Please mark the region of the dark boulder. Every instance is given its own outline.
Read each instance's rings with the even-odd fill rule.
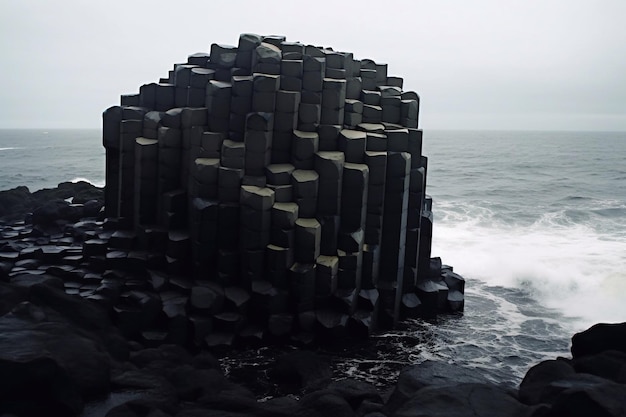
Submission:
[[[365,401],[371,404],[379,404],[382,406],[383,401],[380,394],[375,386],[366,382],[353,379],[342,379],[344,380],[334,381],[328,385],[328,390],[334,392],[346,400],[355,411],[361,407]]]
[[[617,383],[626,384],[626,352],[609,350],[600,353],[581,357],[573,361],[573,365],[576,372],[590,374],[605,378]]]
[[[27,187],[22,186],[8,190],[0,191],[0,219],[13,220],[25,218],[26,214],[32,212],[39,207],[46,205],[54,201],[62,201],[72,199],[72,204],[85,204],[86,209],[75,205],[71,210],[61,209],[61,203],[55,203],[39,213],[37,221],[45,220],[49,222],[52,217],[61,215],[70,217],[86,215],[90,217],[100,212],[104,199],[103,188],[98,188],[87,182],[80,181],[75,183],[69,182],[60,183],[56,188],[38,190],[32,193]],[[55,217],[54,220],[64,219],[62,217]],[[53,208],[58,205],[58,210]]]
[[[249,391],[227,380],[219,368],[219,364],[216,359],[206,352],[193,357],[181,346],[164,344],[156,348],[143,349],[130,354],[130,363],[142,369],[130,368],[114,378],[116,384],[126,389],[133,388],[133,383],[137,387],[144,385],[152,391],[157,387],[144,384],[143,380],[149,380],[149,375],[153,375],[156,381],[167,381],[166,387],[173,387],[176,398],[182,401],[192,401],[202,403],[220,395],[225,392],[229,392],[240,397],[254,397]]]
[[[0,191],[0,218],[13,219],[23,218],[25,214],[31,211],[35,200],[27,187],[21,186],[13,189]]]
[[[616,383],[589,374],[577,374],[550,384],[552,408],[547,417],[559,417],[563,416],[572,417],[622,417],[626,415],[626,385]]]
[[[82,208],[79,206],[73,205],[66,201],[59,199],[55,199],[46,202],[42,205],[34,209],[31,220],[34,225],[45,226],[51,226],[60,221],[71,222],[76,222],[82,217]]]
[[[75,326],[74,330],[103,347],[114,358],[118,360],[127,360],[129,355],[128,342],[121,336],[119,331],[113,326],[107,310],[96,302],[72,296],[59,289],[51,287],[45,284],[35,284],[30,289],[30,300],[37,305],[48,307],[58,313],[67,323]]]
[[[35,361],[47,358],[51,360],[66,372],[72,384],[83,397],[89,397],[109,392],[110,358],[101,348],[99,341],[89,338],[86,334],[67,322],[53,310],[41,308],[28,302],[24,302],[18,306],[10,313],[0,317],[0,359],[10,363],[19,363]]]
[[[103,188],[96,187],[88,182],[82,181],[76,182],[60,182],[56,188],[38,190],[32,193],[35,200],[40,204],[45,201],[55,199],[62,199],[64,200],[72,198],[72,202],[75,204],[83,204],[91,200],[103,200],[104,194]]]
[[[606,323],[599,323],[584,331],[576,334],[572,338],[571,352],[574,359],[587,355],[593,355],[608,350],[614,350],[626,352],[626,322],[610,324]]]
[[[553,382],[575,374],[574,368],[565,360],[546,360],[530,368],[526,374],[520,385],[519,392],[519,398],[521,402],[530,405],[534,405],[539,404],[545,401],[545,392],[548,386]]]
[[[356,414],[348,401],[336,392],[325,389],[306,394],[299,402],[301,410],[299,414],[312,417],[315,416],[324,417],[328,416],[341,417],[356,417]]]
[[[68,295],[59,289],[50,286],[45,284],[36,284],[31,287],[31,301],[40,305],[50,307],[80,327],[91,331],[96,330],[106,330],[110,329],[112,325],[106,310],[97,304],[86,300]]]
[[[394,413],[387,414],[388,416],[399,417],[499,417],[505,416],[509,417],[528,416],[532,412],[532,408],[521,403],[503,389],[491,384],[482,384],[470,383],[451,386],[432,386],[424,388],[418,391]]]
[[[385,412],[389,413],[393,413],[419,390],[429,386],[445,387],[462,383],[485,383],[488,381],[473,369],[468,368],[453,364],[428,360],[420,364],[408,367],[401,371],[395,387],[385,407]]]

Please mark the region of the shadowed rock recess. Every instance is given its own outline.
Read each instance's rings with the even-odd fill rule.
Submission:
[[[109,240],[85,245],[85,255],[106,260],[115,269],[146,269],[155,295],[146,296],[136,305],[115,307],[119,322],[142,323],[127,332],[139,332],[145,341],[181,342],[192,339],[199,346],[231,345],[234,341],[289,338],[303,342],[346,335],[366,335],[378,328],[391,328],[405,317],[433,317],[440,313],[463,311],[464,280],[438,258],[431,258],[432,201],[426,192],[427,158],[422,155],[422,131],[418,129],[419,95],[403,89],[402,78],[387,75],[387,66],[368,59],[357,60],[352,54],[288,41],[283,37],[242,34],[237,46],[211,44],[210,53],[195,53],[159,81],[141,86],[138,94],[122,95],[121,105],[108,108],[103,115],[103,143],[106,150],[105,228],[115,231]]]

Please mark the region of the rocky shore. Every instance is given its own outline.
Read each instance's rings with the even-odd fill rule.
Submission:
[[[97,216],[99,211],[102,206],[104,201],[103,190],[87,182],[81,181],[75,183],[69,182],[60,183],[56,188],[48,189],[43,189],[32,192],[27,187],[22,186],[9,190],[4,190],[0,191],[0,222],[6,223],[11,221],[22,220],[29,217],[32,212],[37,208],[41,214],[41,210],[48,203],[60,200],[72,199],[72,203],[85,205],[87,202],[87,209],[92,211],[83,213],[76,209],[67,209],[74,210],[73,213],[65,213],[59,217],[65,217],[65,221],[76,220],[84,214],[89,216]],[[63,203],[54,203],[63,205]]]
[[[517,390],[493,385],[474,370],[440,362],[428,362],[403,368],[394,387],[383,390],[369,383],[332,373],[329,356],[313,346],[304,346],[276,356],[266,371],[253,377],[264,381],[247,381],[226,372],[218,357],[226,352],[185,346],[135,331],[149,317],[154,303],[128,274],[110,267],[117,261],[87,256],[99,246],[85,243],[107,234],[102,211],[102,191],[87,184],[64,183],[56,189],[31,193],[24,187],[0,192],[0,416],[77,416],[140,417],[249,416],[625,416],[626,408],[626,324],[598,325],[572,338],[572,357],[543,361],[530,369]],[[124,297],[135,301],[136,309],[114,310],[115,302]],[[270,396],[258,386],[272,387]]]

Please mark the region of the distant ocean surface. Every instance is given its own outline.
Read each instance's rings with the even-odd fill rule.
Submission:
[[[427,193],[433,198],[434,224],[433,253],[467,279],[465,315],[440,319],[437,325],[415,321],[411,323],[408,330],[384,333],[372,339],[386,348],[376,359],[349,353],[336,364],[337,370],[381,384],[380,379],[393,374],[408,362],[418,363],[428,359],[444,361],[480,369],[490,380],[517,385],[528,368],[540,360],[569,355],[570,335],[599,321],[612,322],[626,321],[626,132],[428,131],[424,132],[423,153],[429,157]],[[104,185],[104,151],[99,130],[0,130],[0,191],[25,184],[31,191],[56,186],[59,182],[85,179],[99,186]]]
[[[31,192],[41,189],[55,187],[61,182],[69,181],[86,180],[100,187],[104,186],[105,151],[102,145],[101,132],[96,129],[43,130],[18,129],[0,129],[0,190],[10,189],[19,186],[27,186]]]

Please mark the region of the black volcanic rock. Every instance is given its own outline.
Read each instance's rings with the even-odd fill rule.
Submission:
[[[470,383],[451,386],[433,386],[424,388],[418,391],[394,413],[386,415],[396,417],[496,417],[518,417],[531,415],[532,408],[521,403],[501,388],[490,384],[482,384]]]
[[[366,382],[353,379],[344,379],[342,380],[333,382],[327,387],[330,391],[334,392],[346,400],[355,411],[362,407],[372,409],[381,409],[383,404],[383,400],[376,387]],[[370,404],[363,405],[368,402]]]
[[[608,350],[597,354],[584,356],[573,361],[573,365],[576,372],[591,374],[605,378],[617,383],[626,384],[626,352],[612,350]]]
[[[33,224],[46,226],[51,225],[60,220],[68,222],[75,222],[79,220],[82,215],[82,208],[71,204],[65,200],[59,199],[55,199],[44,203],[44,204],[34,209],[32,216],[32,220]]]
[[[586,417],[590,416],[599,417],[622,417],[626,415],[626,385],[616,383],[600,378],[585,374],[577,374],[577,376],[568,378],[554,383],[563,390],[554,398],[552,408],[546,417],[559,417],[563,416],[572,417]]]
[[[5,217],[15,219],[22,217],[26,213],[32,210],[32,208],[35,203],[35,199],[28,188],[24,186],[20,186],[13,189],[0,191],[0,219]]]
[[[519,399],[526,404],[538,404],[535,415],[551,417],[601,416],[609,417],[626,415],[626,352],[624,351],[626,323],[618,324],[597,324],[586,330],[575,335],[572,339],[573,360],[558,359],[540,363],[529,370],[520,386]]]
[[[83,204],[91,200],[103,200],[103,189],[84,181],[79,181],[77,182],[62,182],[55,188],[38,190],[32,193],[32,195],[36,201],[40,204],[45,201],[56,199],[66,199],[73,198],[72,203],[77,204]]]
[[[31,287],[30,297],[32,301],[40,305],[44,305],[50,307],[82,329],[92,332],[109,333],[114,330],[110,321],[108,313],[106,309],[92,302],[68,295],[61,290],[45,284],[36,284]]]
[[[97,215],[102,207],[104,200],[104,190],[84,181],[80,181],[75,183],[69,182],[60,183],[56,188],[38,190],[32,193],[27,187],[21,186],[8,190],[0,191],[0,219],[6,219],[10,220],[23,219],[25,215],[47,204],[47,208],[39,213],[41,221],[50,221],[50,217],[57,216],[54,220],[60,219],[71,220],[76,216],[80,217]],[[57,202],[72,199],[72,204],[86,205],[83,207],[75,206],[75,210],[69,209],[59,202]]]
[[[306,415],[324,417],[324,416],[347,417],[356,417],[356,413],[352,408],[349,402],[338,393],[331,390],[319,390],[306,395],[300,400],[299,404],[301,408],[304,408]]]
[[[548,360],[540,363],[529,369],[520,385],[519,392],[519,397],[522,402],[529,405],[539,404],[545,401],[545,391],[551,382],[576,374],[574,368],[567,362],[563,360]]]
[[[203,348],[193,346],[191,351],[180,345],[162,344],[164,339],[126,341],[115,326],[113,310],[123,300],[133,300],[151,316],[157,311],[155,299],[178,300],[167,308],[173,318],[166,329],[154,329],[154,333],[174,332],[187,324],[187,308],[211,311],[200,299],[191,297],[197,282],[162,272],[151,276],[146,271],[107,269],[98,263],[98,253],[111,254],[107,241],[111,231],[103,231],[101,224],[92,219],[64,227],[64,234],[45,234],[5,237],[0,244],[0,353],[0,415],[7,413],[19,416],[60,415],[79,416],[84,403],[95,396],[121,390],[127,402],[110,410],[107,415],[119,417],[210,416],[357,416],[380,417],[403,416],[626,416],[626,353],[622,347],[625,324],[596,326],[573,337],[573,360],[561,359],[542,363],[530,369],[520,387],[518,399],[508,388],[487,384],[476,370],[432,361],[408,367],[401,374],[389,400],[374,385],[350,379],[333,380],[328,357],[309,351],[294,351],[278,359],[268,373],[270,381],[258,381],[264,388],[273,383],[281,386],[271,392],[303,394],[300,400],[293,396],[259,400],[260,394],[234,382],[234,368],[226,363],[227,377],[221,369],[219,361]],[[230,288],[222,297],[231,310],[245,304],[248,294],[232,292]],[[73,255],[84,252],[84,247],[94,251],[94,256],[75,261]],[[90,249],[91,243],[81,247],[75,243],[88,239],[99,242]],[[21,223],[8,228],[28,228]],[[219,317],[221,326],[226,324],[224,317]],[[159,312],[157,323],[165,317]]]
[[[610,324],[606,323],[599,323],[584,331],[576,334],[572,338],[571,352],[574,359],[587,355],[591,355],[608,350],[614,350],[626,352],[626,322]]]
[[[0,388],[0,404],[13,404],[10,409],[5,408],[0,411],[13,412],[18,415],[64,415],[71,416],[80,414],[84,400],[109,393],[111,364],[115,359],[123,361],[128,359],[128,344],[110,322],[107,311],[94,302],[66,294],[59,278],[23,273],[12,277],[16,284],[0,283],[0,360],[2,364]],[[12,402],[3,401],[9,397]]]
[[[397,410],[406,402],[418,391],[426,387],[443,387],[456,385],[462,383],[485,383],[488,381],[473,369],[451,364],[429,360],[418,365],[414,365],[406,368],[401,371],[396,385],[385,407],[385,412],[391,414]]]
[[[97,340],[92,339],[66,321],[51,309],[41,308],[28,302],[24,302],[18,306],[10,313],[0,317],[0,360],[17,364],[48,358],[64,370],[75,388],[81,395],[87,397],[109,392],[109,381],[110,359],[100,346]]]

